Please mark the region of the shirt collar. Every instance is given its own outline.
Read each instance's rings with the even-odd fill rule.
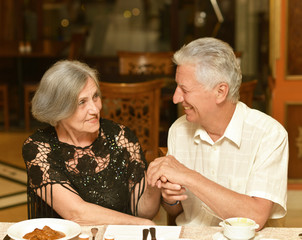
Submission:
[[[236,105],[236,106],[235,110],[230,122],[227,127],[224,134],[220,139],[227,138],[233,142],[239,147],[241,142],[242,131],[244,118],[244,105],[239,102]],[[214,143],[213,141],[207,133],[201,126],[200,128],[196,129],[194,136],[194,141],[199,144],[201,140],[205,141],[213,145]]]

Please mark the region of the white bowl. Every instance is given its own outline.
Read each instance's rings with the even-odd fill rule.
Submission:
[[[253,238],[255,235],[255,230],[260,227],[259,226],[256,222],[251,219],[245,218],[229,218],[219,223],[220,226],[223,227],[223,235],[229,239],[236,240],[247,240]],[[230,223],[232,225],[227,224],[226,222]]]

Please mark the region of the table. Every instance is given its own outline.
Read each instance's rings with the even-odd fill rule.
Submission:
[[[269,239],[267,238],[273,239],[292,240],[296,240],[300,239],[298,236],[299,233],[302,233],[302,228],[281,228],[267,227],[258,232],[255,239]],[[223,231],[220,227],[206,227],[208,226],[192,227],[186,226],[181,229],[180,238],[193,239],[212,240],[212,237],[215,233]],[[91,240],[91,234],[90,229],[93,227],[97,227],[99,231],[96,237],[96,240],[103,240],[103,235],[106,229],[107,225],[100,225],[98,226],[81,226],[82,232],[90,235],[90,240]],[[7,229],[14,223],[6,222],[0,222],[0,240],[2,240],[6,235]]]
[[[0,47],[0,59],[5,61],[11,59],[16,60],[16,65],[14,70],[17,72],[17,81],[19,104],[20,110],[20,114],[23,115],[23,96],[24,72],[25,69],[24,64],[32,59],[36,59],[40,61],[40,59],[53,59],[53,63],[57,61],[57,58],[64,56],[62,53],[66,50],[69,45],[69,42],[63,41],[42,40],[42,41],[31,42],[31,52],[21,52],[19,49],[19,41],[9,41],[1,42]],[[36,65],[34,69],[33,67],[33,72],[37,73],[37,69]],[[39,78],[43,76],[41,75]]]
[[[35,58],[52,57],[56,57],[61,54],[63,50],[65,50],[69,43],[65,41],[64,41],[63,41],[41,40],[43,41],[32,42],[31,45],[31,51],[29,52],[20,52],[19,49],[19,42],[17,41],[13,41],[1,42],[0,47],[0,57],[3,58]]]

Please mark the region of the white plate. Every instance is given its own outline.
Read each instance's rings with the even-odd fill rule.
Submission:
[[[65,240],[70,239],[80,234],[81,230],[81,229],[80,225],[74,222],[67,220],[55,218],[37,218],[35,219],[27,220],[19,222],[13,225],[8,228],[7,233],[9,237],[15,240],[24,240],[23,237],[26,234],[33,231],[36,227],[37,228],[41,229],[46,225],[53,229],[54,230],[62,232],[66,235],[65,237],[60,239],[61,240]]]

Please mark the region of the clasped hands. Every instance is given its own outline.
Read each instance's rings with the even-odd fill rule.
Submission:
[[[177,201],[181,201],[187,199],[187,195],[185,194],[186,190],[185,185],[186,187],[186,178],[188,178],[188,175],[191,170],[186,167],[178,161],[172,156],[168,155],[163,157],[157,158],[153,161],[150,164],[147,171],[147,178],[148,184],[154,187],[161,189],[161,193],[163,198],[166,203],[173,203]]]

